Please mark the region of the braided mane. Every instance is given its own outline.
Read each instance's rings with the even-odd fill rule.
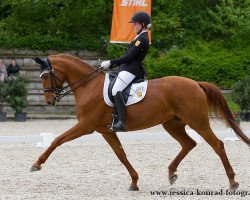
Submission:
[[[80,64],[84,64],[93,69],[95,69],[95,68],[82,59],[79,58],[71,55],[69,54],[59,54],[55,55],[48,56],[50,57],[64,57],[73,61],[76,62],[76,61],[82,63]]]

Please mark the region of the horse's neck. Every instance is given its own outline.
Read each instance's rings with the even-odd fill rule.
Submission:
[[[102,72],[98,74],[91,79],[86,82],[84,82],[81,84],[79,86],[76,90],[73,91],[74,97],[75,95],[76,105],[80,105],[85,106],[94,102],[92,101],[95,101],[98,105],[99,103],[97,102],[103,101],[102,94],[103,85],[105,77],[105,74]]]
[[[68,84],[72,84],[79,80],[84,78],[85,77],[86,77],[94,71],[94,68],[93,68],[89,65],[86,63],[82,62],[78,60],[74,61],[75,60],[65,59],[62,62],[64,63],[57,69],[62,73],[63,73],[66,79],[66,81]]]
[[[64,75],[65,75],[66,81],[70,86],[71,84],[71,89],[75,92],[79,91],[79,90],[75,88],[81,88],[82,91],[86,89],[88,91],[92,91],[101,90],[104,80],[104,75],[106,75],[102,72],[96,74],[96,76],[94,72],[96,70],[88,64],[83,61],[75,60],[76,61],[72,60],[68,59],[70,60],[65,60],[61,70],[62,70]]]

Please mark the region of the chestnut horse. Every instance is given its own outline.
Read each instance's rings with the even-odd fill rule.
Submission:
[[[215,152],[220,158],[223,164],[230,183],[230,189],[235,190],[239,185],[235,180],[235,174],[230,163],[225,151],[223,142],[217,138],[210,126],[209,119],[209,110],[225,121],[227,125],[233,129],[239,138],[250,146],[250,139],[244,134],[234,118],[220,90],[215,86],[206,82],[197,82],[188,78],[174,76],[170,76],[152,80],[149,79],[147,95],[141,102],[127,107],[126,115],[127,123],[127,131],[133,131],[148,128],[162,123],[163,128],[175,139],[179,142],[182,148],[180,152],[168,167],[169,173],[169,180],[172,185],[176,181],[177,177],[175,173],[179,164],[190,151],[196,146],[196,142],[189,136],[185,130],[185,126],[188,125],[198,133],[213,148]],[[41,169],[41,165],[47,160],[50,155],[57,147],[66,142],[97,131],[101,134],[111,147],[119,159],[126,167],[132,179],[129,190],[138,190],[137,182],[139,177],[137,173],[128,160],[116,133],[109,132],[108,125],[111,125],[112,115],[112,108],[106,105],[103,98],[103,89],[105,73],[98,69],[97,70],[78,58],[68,55],[63,54],[59,55],[53,55],[46,59],[34,58],[41,68],[41,76],[47,104],[54,106],[57,100],[58,102],[62,96],[63,83],[67,82],[75,97],[76,103],[76,112],[78,123],[73,127],[55,139],[48,148],[38,159],[32,166],[31,171],[36,171]]]

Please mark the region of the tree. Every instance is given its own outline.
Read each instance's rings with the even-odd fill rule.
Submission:
[[[165,0],[158,0],[154,2],[153,3],[152,15],[153,25],[153,31],[152,29],[153,34],[152,41],[155,47],[161,49],[168,49],[172,47],[172,46],[179,45],[182,41],[184,30],[181,26],[180,15],[182,7],[182,0],[173,1]]]
[[[5,0],[2,6],[11,10],[11,14],[1,20],[0,25],[1,30],[0,35],[0,46],[10,48],[49,49],[55,49],[59,50],[64,49],[94,49],[98,50],[103,49],[105,40],[109,30],[109,24],[107,22],[111,14],[106,12],[106,6],[110,11],[110,4],[105,5],[105,0],[98,0],[94,1],[88,0],[83,1],[79,0],[29,0],[15,1]]]
[[[226,40],[230,40],[230,42],[237,40],[246,41],[244,42],[249,42],[250,38],[250,0],[240,0],[242,1],[236,0],[222,0],[215,8],[214,10],[208,9],[208,11],[211,17],[211,21],[209,25],[211,34],[213,37],[220,38]],[[236,44],[234,41],[234,45]]]

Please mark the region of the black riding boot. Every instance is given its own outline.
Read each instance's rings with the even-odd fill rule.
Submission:
[[[118,117],[118,121],[114,124],[112,128],[113,128],[114,131],[123,132],[124,132],[126,127],[125,122],[125,104],[122,94],[122,92],[117,92],[117,93],[114,97],[114,101],[115,107],[117,111]]]

